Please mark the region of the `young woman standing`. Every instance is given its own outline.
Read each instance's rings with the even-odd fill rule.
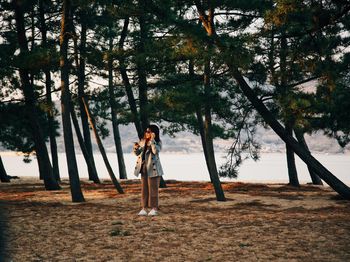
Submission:
[[[141,172],[141,206],[142,208],[138,215],[143,216],[147,215],[147,208],[151,208],[151,210],[148,214],[150,216],[154,216],[158,215],[158,198],[160,178],[163,174],[163,170],[160,162],[159,155],[162,145],[159,135],[159,130],[158,126],[154,125],[149,125],[145,131],[144,136],[139,142],[134,145],[133,151],[138,158],[136,164],[134,172],[135,176],[138,176]]]

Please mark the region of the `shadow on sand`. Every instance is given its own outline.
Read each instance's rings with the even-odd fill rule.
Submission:
[[[7,249],[6,243],[7,243],[6,239],[6,235],[5,231],[7,227],[8,220],[7,219],[7,215],[4,208],[4,204],[0,202],[0,261],[6,261],[6,247]]]

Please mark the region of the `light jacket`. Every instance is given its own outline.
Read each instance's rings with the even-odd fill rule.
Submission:
[[[146,147],[145,146],[145,139],[141,139],[139,143],[140,147],[137,149],[133,149],[133,152],[137,157],[136,165],[134,170],[134,174],[137,178],[138,177],[140,173],[142,164],[142,155],[145,154],[145,163],[148,177],[154,177],[161,176],[163,175],[163,171],[159,157],[159,153],[161,149],[161,142],[157,143],[157,142],[153,140],[149,141],[150,148],[151,149],[146,152],[144,152]]]

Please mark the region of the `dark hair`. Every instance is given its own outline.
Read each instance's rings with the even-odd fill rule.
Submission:
[[[158,126],[153,124],[152,124],[148,126],[147,127],[145,131],[145,133],[147,129],[150,129],[155,135],[155,140],[158,144],[160,141],[160,131]]]

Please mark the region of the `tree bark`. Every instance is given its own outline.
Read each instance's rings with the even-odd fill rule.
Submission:
[[[76,61],[77,66],[78,70],[78,95],[80,98],[83,97],[88,103],[85,93],[85,84],[86,52],[86,38],[87,30],[86,19],[86,14],[83,10],[81,13],[81,23],[80,42],[79,51],[80,55],[79,58],[79,62]],[[96,173],[92,170],[96,170],[91,140],[91,137],[88,120],[82,100],[79,98],[79,104],[81,120],[85,146],[89,155],[90,155],[89,159],[91,160],[91,165],[94,167],[88,171],[89,175],[89,180],[96,181]],[[77,55],[77,49],[76,52]]]
[[[63,124],[64,140],[68,169],[72,199],[73,202],[84,202],[85,200],[81,189],[76,158],[74,146],[70,116],[71,104],[71,100],[69,88],[69,68],[67,54],[68,56],[68,46],[69,36],[72,32],[70,27],[71,23],[70,19],[71,5],[70,0],[64,0],[63,3],[62,17],[61,22],[60,45],[60,56],[61,78],[61,98],[62,120]]]
[[[42,164],[41,171],[42,176],[44,180],[45,188],[48,190],[57,190],[61,188],[53,175],[53,172],[45,142],[43,131],[39,122],[36,106],[36,101],[33,87],[30,83],[30,79],[28,70],[24,68],[19,68],[19,73],[21,81],[21,84],[25,100],[25,105],[31,127],[33,139],[35,144],[35,149],[38,157]],[[25,32],[24,15],[21,1],[13,0],[13,5],[15,12],[16,27],[17,31],[18,42],[20,49],[21,56],[29,52],[26,35]]]
[[[290,102],[289,100],[291,95],[291,91],[287,87],[287,51],[288,45],[284,30],[281,34],[280,52],[279,57],[280,55],[280,84],[276,83],[277,88],[278,100],[281,105],[281,110],[283,111],[285,118],[285,129],[288,135],[293,136],[293,126],[295,121],[293,119],[293,113],[290,109]],[[286,154],[288,171],[289,181],[289,185],[299,187],[300,185],[299,183],[297,169],[296,169],[294,153],[290,145],[286,144]]]
[[[208,165],[210,168],[211,177],[214,187],[216,195],[217,201],[226,201],[219,177],[218,173],[215,159],[215,155],[213,143],[212,124],[211,107],[210,102],[211,98],[211,94],[210,73],[210,60],[205,62],[204,69],[204,77],[205,107],[204,133],[205,137],[205,143],[207,151],[208,159]]]
[[[3,182],[10,182],[10,180],[9,176],[8,176],[4,166],[3,163],[1,156],[0,154],[0,181]]]
[[[207,61],[205,65],[204,76],[204,81],[205,95],[204,93],[205,101],[205,109],[204,122],[203,120],[203,116],[199,105],[196,106],[196,115],[201,138],[204,153],[207,167],[209,174],[212,185],[213,184],[217,200],[218,201],[226,201],[219,177],[216,165],[212,134],[211,128],[212,124],[211,119],[211,107],[209,103],[209,99],[211,91],[210,80],[210,61]],[[189,71],[190,76],[194,76],[193,62],[190,60]]]
[[[44,70],[45,76],[46,98],[46,103],[50,106],[50,110],[47,112],[48,126],[50,141],[50,146],[52,163],[53,171],[54,176],[57,181],[61,181],[59,170],[58,157],[56,137],[54,126],[55,119],[54,118],[54,113],[55,111],[53,102],[52,104],[51,89],[51,77],[50,68],[46,67]],[[48,48],[47,41],[47,29],[45,21],[45,8],[43,0],[39,0],[39,9],[40,27],[42,38],[42,44],[44,48]]]
[[[203,151],[205,158],[207,169],[209,173],[211,183],[213,183],[213,180],[211,172],[211,168],[210,168],[208,155],[207,148],[205,140],[205,134],[203,121],[203,117],[200,105],[196,105],[195,107],[196,112],[196,116],[199,130]],[[191,80],[194,76],[194,67],[193,60],[190,59],[189,64],[189,74],[191,78]]]
[[[310,151],[306,142],[304,136],[303,132],[300,130],[295,129],[294,131],[297,139],[300,145],[303,146],[306,151],[310,152]],[[315,173],[309,165],[307,165],[310,176],[313,184],[316,185],[323,185],[323,183],[319,176],[316,174]]]
[[[143,132],[140,119],[139,113],[137,109],[137,106],[135,98],[132,89],[126,69],[125,60],[122,56],[120,56],[119,61],[119,68],[121,75],[123,83],[125,87],[126,92],[132,116],[132,120],[134,123],[139,138],[140,140],[143,136]],[[123,49],[125,40],[127,35],[129,22],[128,16],[125,20],[118,45],[119,50],[122,51]]]
[[[289,181],[289,185],[296,187],[298,187],[300,186],[298,178],[298,175],[295,162],[294,152],[290,146],[291,145],[286,144],[286,154],[288,170]],[[293,131],[292,126],[287,123],[285,126],[286,131],[289,136],[293,136]]]
[[[125,165],[122,147],[120,134],[118,124],[117,113],[116,109],[117,105],[116,106],[115,96],[113,88],[113,60],[110,54],[109,53],[108,62],[108,82],[109,100],[111,111],[112,123],[114,139],[117,155],[118,160],[119,176],[120,179],[127,179],[127,175]],[[110,37],[109,42],[109,52],[111,53],[113,49],[113,41],[112,37]]]
[[[209,160],[207,148],[207,144],[205,140],[205,134],[203,120],[203,116],[201,110],[201,108],[197,106],[196,111],[196,115],[198,126],[200,133],[201,140],[203,151],[205,158],[207,169],[209,173],[211,183],[213,183],[213,180],[211,170],[209,163]]]
[[[119,193],[124,193],[118,181],[115,176],[108,159],[104,148],[101,140],[98,134],[96,127],[95,121],[92,115],[84,98],[80,98],[82,99],[89,122],[95,136],[96,142],[99,148],[105,164],[108,172],[113,183],[115,187]]]
[[[101,183],[98,177],[97,171],[95,165],[93,165],[92,159],[90,154],[88,152],[81,132],[80,129],[77,117],[74,109],[72,104],[71,106],[71,116],[74,127],[78,140],[80,146],[88,169],[89,174],[91,174],[91,180],[95,183],[99,184]]]
[[[139,95],[140,118],[141,122],[142,129],[144,132],[149,124],[148,111],[148,98],[147,94],[148,90],[147,81],[146,62],[145,57],[145,43],[147,40],[147,27],[143,10],[145,10],[144,5],[145,5],[144,0],[139,0],[139,5],[141,12],[139,16],[140,33],[138,46],[137,49],[137,56],[136,62],[138,79]]]

